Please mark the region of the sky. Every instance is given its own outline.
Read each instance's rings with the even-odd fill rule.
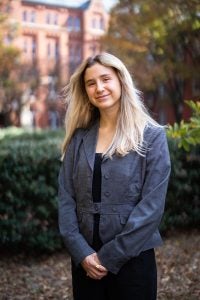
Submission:
[[[117,0],[103,0],[103,2],[107,10],[110,10],[108,9],[113,8],[111,7],[117,3]]]

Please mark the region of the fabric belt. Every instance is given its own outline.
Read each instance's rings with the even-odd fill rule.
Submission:
[[[83,205],[77,205],[77,209],[79,213],[83,213],[100,214],[115,214],[124,213],[122,214],[130,213],[131,211],[134,207],[133,203],[116,203],[110,204],[99,202],[97,203],[90,203],[92,204],[81,206]]]

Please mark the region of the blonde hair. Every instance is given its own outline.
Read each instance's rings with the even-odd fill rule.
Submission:
[[[110,146],[103,154],[110,157],[115,153],[124,156],[132,150],[143,156],[145,148],[143,138],[144,130],[147,125],[160,126],[157,122],[150,117],[141,99],[139,91],[135,87],[130,74],[125,66],[120,59],[108,53],[101,53],[94,57],[90,57],[86,60],[78,67],[73,75],[72,75],[68,84],[64,90],[64,96],[67,109],[65,120],[65,128],[66,132],[63,144],[62,153],[64,154],[71,139],[74,133],[77,128],[89,128],[94,120],[97,118],[97,110],[90,102],[85,89],[84,77],[86,69],[98,63],[106,67],[111,67],[116,73],[120,81],[122,90],[121,93],[121,100],[120,111],[116,129],[116,133]]]

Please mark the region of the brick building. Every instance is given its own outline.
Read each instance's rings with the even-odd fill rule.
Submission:
[[[109,16],[101,0],[81,1],[61,0],[23,0],[19,1],[12,1],[11,18],[20,25],[18,35],[14,42],[16,46],[22,50],[22,57],[24,62],[38,67],[41,76],[47,76],[56,73],[58,70],[62,82],[66,82],[66,80],[80,62],[87,57],[95,54],[101,51],[99,39],[107,30]]]
[[[106,32],[108,27],[109,15],[104,5],[102,0],[81,1],[81,0],[74,1],[68,0],[12,0],[9,13],[10,19],[18,28],[16,38],[11,42],[22,51],[21,58],[22,62],[27,68],[27,79],[32,73],[32,77],[36,79],[39,84],[48,87],[47,100],[55,99],[56,88],[64,85],[76,67],[83,59],[101,52],[100,39]],[[45,121],[41,118],[37,118],[37,105],[35,104],[30,107],[36,107],[34,112],[35,126],[44,128],[48,126],[49,122]],[[51,112],[55,112],[54,106],[52,101],[45,106],[47,110],[51,109]],[[36,97],[42,93],[30,89],[30,93],[34,93],[35,102],[40,101]],[[25,98],[23,106],[27,108],[27,101]],[[44,113],[44,117],[47,118],[47,113]],[[38,119],[43,120],[37,124]],[[40,91],[45,89],[39,87]]]

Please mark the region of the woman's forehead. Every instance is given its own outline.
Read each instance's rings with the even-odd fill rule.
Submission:
[[[112,67],[105,66],[101,64],[97,63],[95,63],[95,64],[87,68],[85,71],[84,77],[85,81],[93,78],[100,77],[106,75],[111,75],[116,74],[116,73]]]

